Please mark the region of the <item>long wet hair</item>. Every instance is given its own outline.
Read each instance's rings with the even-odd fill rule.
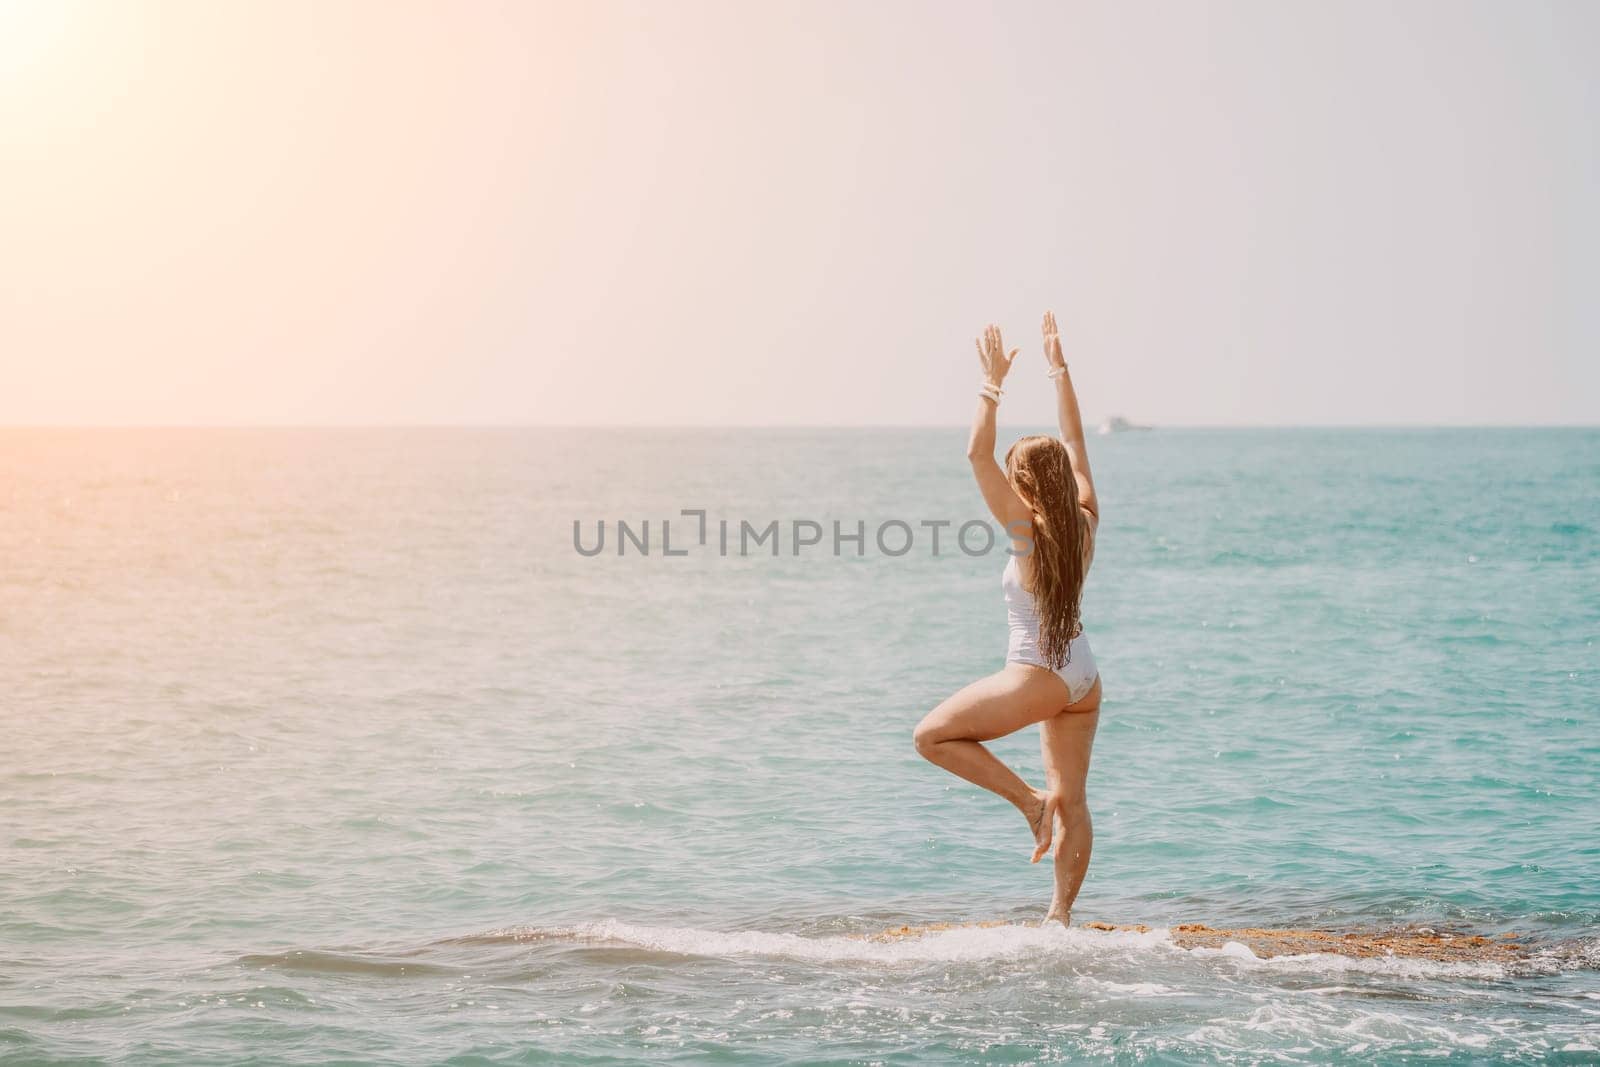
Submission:
[[[1056,437],[1031,434],[1020,439],[1006,452],[1005,469],[1009,481],[1032,512],[1032,591],[1039,620],[1039,649],[1047,664],[1058,669],[1068,661],[1070,641],[1081,632],[1080,601],[1087,568],[1088,525],[1079,508],[1077,487],[1066,446]]]

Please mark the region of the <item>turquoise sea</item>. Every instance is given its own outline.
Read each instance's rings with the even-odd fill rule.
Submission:
[[[939,699],[1003,661],[1002,551],[968,556],[953,541],[960,523],[985,517],[964,460],[964,429],[896,430],[5,430],[0,435],[0,1055],[3,1063],[938,1063],[943,1062],[1596,1063],[1600,1047],[1600,430],[1159,430],[1091,440],[1105,520],[1083,611],[1106,691],[1088,790],[1098,839],[1075,919],[1148,924],[1145,935],[1039,928],[1051,880],[1018,813],[916,756],[910,730]],[[1522,935],[1532,950],[1512,966],[1178,949],[1165,928],[1184,922],[1338,929],[1425,926]],[[1006,921],[882,944],[859,937],[902,923]],[[1031,780],[1039,779],[1038,738],[1030,729],[995,746]],[[616,554],[616,520],[650,528],[650,553]],[[778,537],[740,554],[738,525],[776,522]],[[816,522],[823,542],[793,552],[795,522]],[[866,540],[833,553],[832,522]]]

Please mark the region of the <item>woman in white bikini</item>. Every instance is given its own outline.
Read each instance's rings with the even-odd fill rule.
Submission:
[[[1002,383],[1018,351],[1005,352],[998,328],[991,325],[977,344],[984,377],[968,447],[968,459],[989,510],[1014,538],[1002,581],[1011,631],[1005,667],[950,696],[921,721],[913,734],[917,750],[931,762],[1012,802],[1026,817],[1035,840],[1033,863],[1049,852],[1055,838],[1055,890],[1047,920],[1067,924],[1090,859],[1093,832],[1084,789],[1102,693],[1098,671],[1078,616],[1082,587],[1093,556],[1098,510],[1075,392],[1065,362],[1054,316],[1048,312],[1043,320],[1044,352],[1056,387],[1060,438],[1038,435],[1022,437],[1006,453],[1004,470],[995,460],[996,414]],[[1039,722],[1047,789],[1034,789],[981,744]]]

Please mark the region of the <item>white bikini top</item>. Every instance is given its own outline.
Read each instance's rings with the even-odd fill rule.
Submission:
[[[1039,621],[1036,601],[1032,593],[1023,587],[1016,556],[1010,556],[1002,573],[1002,585],[1008,616],[1008,622],[1013,632],[1022,631],[1027,640],[1036,648],[1039,637]],[[1079,635],[1083,631],[1080,624]]]

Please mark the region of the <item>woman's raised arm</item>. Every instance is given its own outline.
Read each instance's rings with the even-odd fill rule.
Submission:
[[[1015,491],[995,458],[996,430],[996,414],[1001,385],[1017,353],[1016,348],[1006,355],[998,327],[990,325],[977,343],[979,360],[984,376],[968,444],[967,455],[975,477],[989,510],[1002,525],[1009,527],[1014,521],[1031,519],[1031,512]]]
[[[1045,356],[1051,368],[1050,373],[1056,384],[1058,417],[1061,438],[1067,449],[1077,487],[1079,506],[1091,516],[1091,521],[1098,526],[1099,508],[1088,460],[1086,445],[1077,399],[1064,356],[1053,311],[1045,313],[1042,326]]]

